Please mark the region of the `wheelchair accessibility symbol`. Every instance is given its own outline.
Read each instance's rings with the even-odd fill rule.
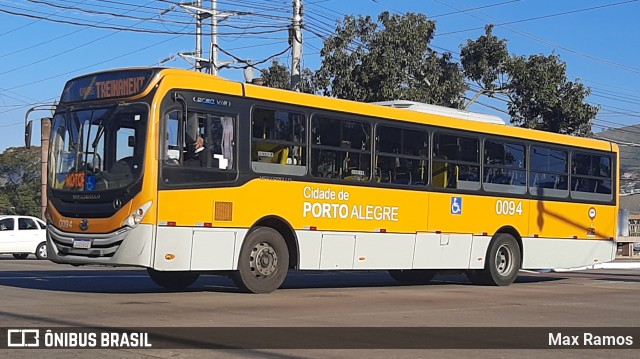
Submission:
[[[462,213],[462,197],[452,197],[451,200],[451,214],[457,215],[461,215]]]

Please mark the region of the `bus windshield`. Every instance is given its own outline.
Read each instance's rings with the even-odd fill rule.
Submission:
[[[51,142],[49,157],[49,183],[52,188],[75,192],[91,192],[118,189],[129,186],[141,177],[149,106],[144,103],[119,103],[101,107],[75,107],[59,108],[52,121]]]

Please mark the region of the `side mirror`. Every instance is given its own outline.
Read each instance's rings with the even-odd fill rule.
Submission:
[[[25,145],[27,149],[30,149],[31,145],[32,130],[32,126],[33,124],[32,120],[28,120],[25,127]]]
[[[31,108],[26,112],[25,117],[25,147],[29,150],[31,146],[32,126],[32,120],[28,119],[30,114],[35,111],[49,110],[53,114],[56,109],[56,104],[50,105],[38,105]]]

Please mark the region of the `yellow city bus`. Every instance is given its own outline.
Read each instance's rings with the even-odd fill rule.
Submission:
[[[464,272],[473,283],[504,286],[513,283],[520,270],[582,266],[614,260],[618,206],[618,147],[612,143],[470,120],[479,116],[425,113],[299,93],[234,82],[198,72],[161,68],[131,68],[96,73],[69,80],[52,119],[47,188],[48,258],[60,264],[146,267],[152,280],[162,287],[177,289],[191,285],[202,273],[230,275],[241,290],[257,293],[271,292],[280,286],[289,270],[386,270],[400,282],[428,282],[437,272]]]

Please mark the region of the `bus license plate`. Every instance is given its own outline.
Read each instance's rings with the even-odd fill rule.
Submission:
[[[87,249],[91,248],[91,239],[74,239],[73,244],[73,248],[83,249]]]

